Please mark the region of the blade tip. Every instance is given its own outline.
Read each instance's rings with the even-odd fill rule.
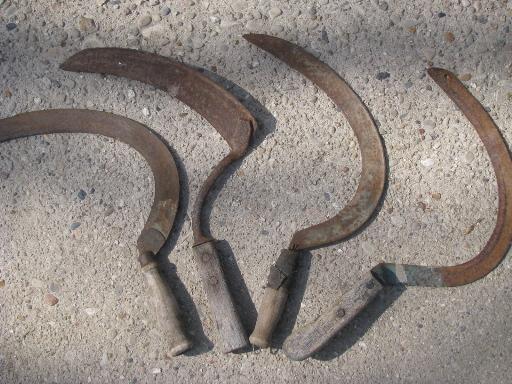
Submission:
[[[243,34],[242,37],[246,40],[252,43],[255,43],[261,35],[262,34],[249,33],[247,34]]]
[[[451,75],[451,72],[445,69],[437,67],[431,67],[427,69],[427,72],[432,79],[441,79],[450,75]]]

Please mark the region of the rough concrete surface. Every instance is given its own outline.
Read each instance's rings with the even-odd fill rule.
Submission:
[[[282,63],[240,38],[247,31],[275,34],[307,48],[343,76],[367,104],[385,141],[389,163],[389,185],[379,216],[361,233],[350,240],[302,255],[295,290],[273,343],[278,347],[295,326],[311,320],[380,260],[446,265],[466,261],[484,247],[495,222],[497,203],[495,179],[486,153],[473,128],[440,89],[426,75],[425,68],[432,64],[455,71],[490,112],[508,143],[512,143],[512,2],[504,0],[366,1],[183,1],[141,0],[59,1],[0,1],[0,117],[46,108],[87,108],[113,112],[144,123],[168,141],[178,162],[182,186],[182,206],[172,235],[160,261],[180,302],[196,347],[184,356],[168,357],[166,343],[157,332],[134,245],[152,203],[153,183],[150,169],[133,149],[108,139],[84,135],[58,135],[23,139],[0,144],[0,383],[122,383],[249,382],[510,383],[512,374],[512,273],[510,256],[484,280],[459,288],[390,289],[322,351],[306,362],[290,362],[278,348],[225,355],[215,348],[215,332],[193,262],[190,212],[194,197],[212,166],[228,151],[225,142],[205,120],[166,93],[137,82],[109,76],[68,73],[59,70],[58,63],[84,47],[103,46],[132,47],[176,58],[219,75],[221,83],[237,95],[259,120],[260,128],[248,154],[220,182],[210,214],[211,232],[222,241],[218,244],[247,332],[252,330],[268,269],[296,229],[315,224],[339,211],[355,192],[360,170],[359,148],[345,119],[322,92]]]

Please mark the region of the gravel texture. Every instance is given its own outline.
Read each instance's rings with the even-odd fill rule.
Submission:
[[[136,258],[135,242],[152,203],[153,182],[149,167],[133,149],[108,139],[84,135],[62,135],[28,138],[0,144],[0,383],[107,383],[250,382],[509,383],[512,372],[512,276],[510,256],[487,278],[461,288],[389,290],[321,352],[305,362],[291,362],[277,349],[225,355],[215,348],[215,332],[192,259],[190,213],[194,196],[211,168],[227,151],[227,145],[206,121],[167,94],[141,83],[108,76],[65,73],[57,65],[76,51],[87,47],[110,46],[130,47],[174,57],[212,72],[254,113],[261,125],[249,154],[223,177],[210,213],[211,231],[217,238],[241,316],[249,333],[253,328],[268,269],[295,230],[320,222],[340,210],[356,190],[360,168],[358,147],[350,127],[328,98],[300,75],[240,37],[245,32],[271,33],[307,48],[343,76],[365,102],[377,122],[386,145],[390,169],[389,184],[382,209],[371,225],[348,241],[304,254],[293,296],[274,340],[278,347],[295,326],[311,320],[380,260],[442,265],[467,261],[483,247],[494,226],[497,204],[495,180],[487,154],[472,127],[424,71],[431,64],[459,73],[473,94],[487,107],[508,142],[512,144],[512,2],[503,0],[401,1],[202,1],[146,1],[108,0],[87,2],[0,0],[0,117],[46,108],[84,108],[111,111],[146,124],[169,142],[181,171],[182,203],[174,231],[161,259],[169,280],[179,300],[196,347],[186,355],[170,358],[156,327]]]

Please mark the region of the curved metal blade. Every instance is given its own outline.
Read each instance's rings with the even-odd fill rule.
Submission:
[[[259,34],[247,34],[244,38],[280,59],[309,79],[329,96],[344,114],[355,134],[359,144],[361,154],[362,170],[358,188],[351,201],[334,217],[320,224],[296,232],[291,241],[289,248],[295,250],[311,249],[337,242],[351,235],[364,225],[374,212],[383,194],[386,176],[386,165],[383,145],[374,121],[361,100],[345,81],[327,65],[320,61],[300,47],[280,38]]]
[[[454,74],[446,70],[438,68],[429,68],[428,72],[431,77],[448,95],[475,128],[489,155],[495,173],[498,188],[499,202],[497,218],[494,230],[486,245],[479,254],[469,261],[459,265],[442,267],[431,267],[385,263],[376,266],[373,270],[374,274],[383,282],[390,285],[397,284],[428,286],[455,286],[467,284],[482,278],[499,265],[509,250],[512,240],[512,160],[506,144],[493,120],[478,101],[457,78]]]
[[[143,230],[138,240],[138,248],[141,253],[149,252],[156,254],[164,244],[172,228],[179,202],[179,176],[174,160],[169,150],[161,140],[143,125],[130,119],[109,113],[89,110],[56,109],[41,111],[29,112],[0,120],[0,142],[28,136],[63,133],[86,133],[106,136],[124,142],[139,152],[149,164],[154,175],[155,189],[154,202]]]
[[[208,193],[215,180],[227,166],[244,154],[249,144],[250,139],[257,126],[255,119],[249,111],[232,95],[223,88],[199,72],[177,61],[151,53],[128,49],[116,48],[93,48],[78,52],[63,63],[60,68],[68,71],[110,74],[140,81],[152,85],[169,93],[203,116],[221,135],[228,143],[231,149],[230,154],[217,165],[203,185],[194,205],[192,221],[195,243],[197,245],[211,240],[211,238],[203,233],[201,222],[201,208]]]
[[[227,91],[196,70],[168,58],[145,52],[116,48],[100,48],[81,51],[62,64],[61,68],[67,70],[111,74],[145,82],[168,92],[200,114],[209,121],[228,143],[231,149],[230,153],[215,166],[201,187],[194,204],[192,215],[192,226],[197,267],[207,295],[210,309],[224,344],[223,348],[224,352],[229,352],[245,347],[248,341],[228,289],[216,250],[213,243],[214,239],[203,229],[201,212],[205,200],[215,181],[231,163],[242,156],[246,151],[251,137],[257,126],[255,119],[243,105]]]

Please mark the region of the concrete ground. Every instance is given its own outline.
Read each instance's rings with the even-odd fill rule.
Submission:
[[[160,134],[172,148],[182,175],[182,208],[161,263],[179,300],[196,347],[184,356],[169,357],[147,301],[146,287],[137,262],[135,243],[152,203],[153,183],[150,169],[133,149],[108,139],[84,135],[59,135],[16,140],[0,146],[0,383],[115,383],[248,382],[510,383],[512,372],[512,264],[509,257],[486,278],[462,288],[389,290],[321,352],[304,362],[290,362],[278,347],[295,326],[311,320],[380,260],[435,265],[460,263],[473,257],[485,244],[495,223],[497,203],[495,178],[488,157],[473,128],[424,71],[431,64],[455,71],[489,111],[508,143],[512,143],[512,2],[504,0],[333,1],[145,1],[109,0],[85,2],[0,0],[0,117],[47,108],[88,108],[112,112],[137,120]],[[306,47],[343,76],[370,108],[385,142],[389,159],[389,185],[380,214],[358,237],[303,255],[294,293],[274,341],[276,349],[224,355],[215,347],[216,335],[192,258],[190,211],[198,189],[212,167],[227,151],[227,145],[207,122],[169,95],[137,82],[101,75],[65,73],[57,65],[80,48],[95,46],[121,46],[156,52],[217,73],[259,120],[260,127],[249,154],[222,179],[210,215],[211,231],[220,241],[219,247],[247,332],[253,328],[268,269],[295,230],[320,222],[340,210],[356,190],[360,168],[359,150],[350,126],[325,95],[297,73],[240,37],[248,31],[270,33]]]

